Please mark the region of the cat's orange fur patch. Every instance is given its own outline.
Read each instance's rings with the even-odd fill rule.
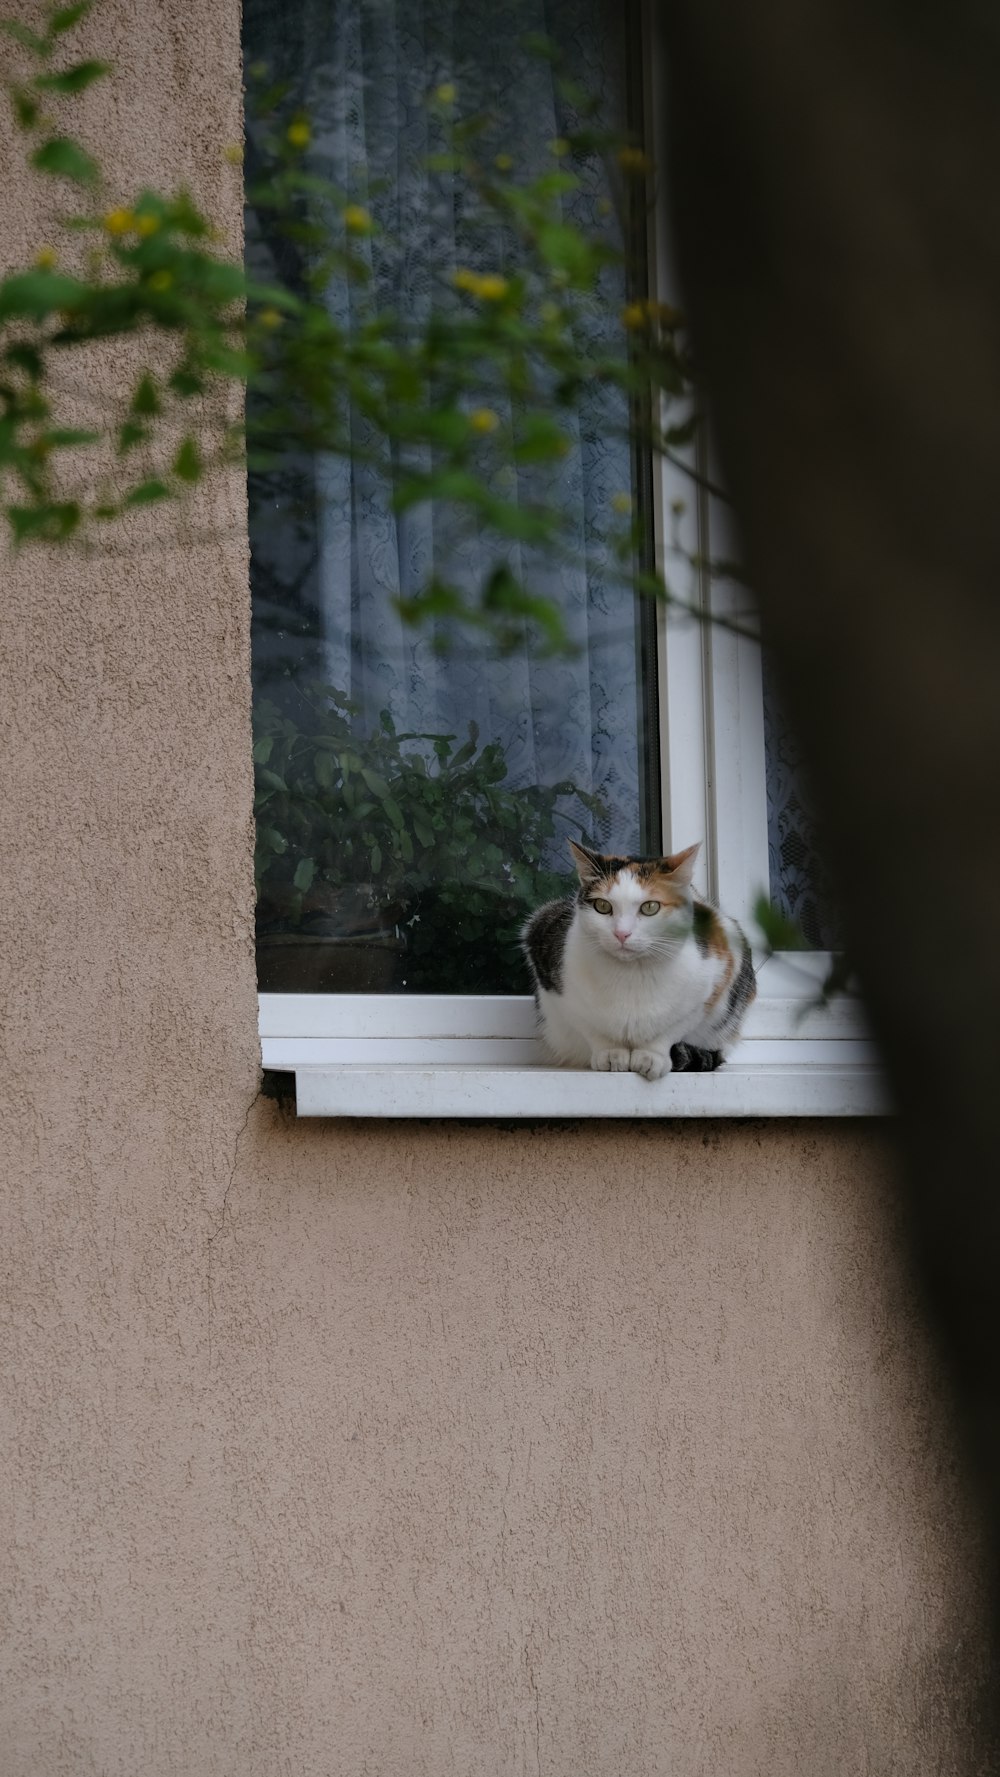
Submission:
[[[732,980],[736,965],[736,958],[721,921],[713,909],[699,904],[708,916],[706,923],[705,944],[708,953],[717,956],[724,962],[725,966],[719,981],[706,1002],[705,1011],[710,1012],[717,1005]]]
[[[711,1012],[719,1002],[724,992],[728,987],[732,979],[735,968],[735,958],[731,950],[727,949],[726,958],[726,965],[717,985],[705,1003],[705,1013]]]
[[[670,875],[656,869],[655,864],[645,868],[633,869],[634,879],[650,891],[650,898],[655,898],[668,907],[678,907],[684,905],[686,900],[685,892],[672,879]]]

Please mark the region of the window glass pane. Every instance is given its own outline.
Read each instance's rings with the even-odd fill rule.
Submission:
[[[612,574],[604,535],[615,495],[638,499],[624,401],[594,387],[559,470],[510,469],[519,497],[556,493],[577,538],[572,559],[553,564],[511,544],[512,563],[531,590],[557,596],[575,644],[573,654],[546,658],[528,632],[504,655],[432,624],[408,627],[395,602],[421,590],[434,573],[478,584],[494,562],[483,542],[432,505],[396,513],[391,480],[365,463],[365,423],[352,419],[354,457],[288,452],[278,468],[250,476],[258,821],[258,950],[260,987],[269,991],[528,992],[517,936],[526,914],[568,881],[568,835],[622,852],[659,849],[652,616]],[[311,117],[313,163],[376,217],[377,231],[358,241],[372,274],[362,299],[369,307],[424,317],[443,268],[470,264],[512,273],[508,241],[483,237],[450,173],[427,169],[437,142],[428,93],[444,82],[455,84],[463,110],[487,110],[498,120],[496,146],[530,171],[552,163],[552,146],[569,125],[553,66],[524,47],[527,34],[544,32],[564,51],[567,73],[602,100],[605,122],[624,123],[628,82],[625,13],[588,0],[246,0],[246,65],[264,61]],[[295,280],[287,242],[252,210],[247,217],[248,260],[257,275]],[[567,203],[570,216],[590,226],[608,210],[604,171],[596,157]],[[620,349],[625,272],[609,266],[602,298],[609,347]],[[326,297],[347,326],[363,296],[341,282]],[[248,177],[253,178],[254,130],[249,124]]]
[[[762,659],[768,830],[769,890],[772,905],[799,927],[809,947],[824,950],[839,948],[842,941],[837,913],[831,895],[829,880],[818,844],[816,823],[805,782],[799,744],[789,726],[777,693],[773,668],[766,648]]]

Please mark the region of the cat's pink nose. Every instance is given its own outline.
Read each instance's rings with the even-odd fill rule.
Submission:
[[[627,942],[630,935],[628,931],[615,928],[614,935],[623,946]]]

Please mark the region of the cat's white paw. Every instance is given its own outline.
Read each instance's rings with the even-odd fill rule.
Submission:
[[[622,1047],[604,1050],[594,1051],[591,1056],[591,1069],[595,1071],[629,1071],[631,1065],[630,1052]]]
[[[632,1071],[649,1080],[658,1079],[671,1070],[672,1065],[669,1053],[665,1055],[648,1049],[636,1049],[631,1052],[630,1066]]]

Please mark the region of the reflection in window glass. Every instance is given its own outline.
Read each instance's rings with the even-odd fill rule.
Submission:
[[[546,659],[529,632],[503,657],[426,622],[414,630],[399,616],[395,602],[421,590],[435,573],[478,581],[493,563],[479,537],[456,533],[446,514],[429,504],[396,514],[391,480],[365,465],[363,421],[352,420],[358,459],[289,453],[278,468],[250,475],[258,844],[259,984],[268,991],[526,992],[517,934],[530,908],[566,887],[569,835],[618,851],[655,851],[659,847],[651,611],[613,578],[603,536],[614,497],[637,497],[623,401],[595,392],[579,418],[571,448],[545,485],[573,518],[578,545],[571,563],[543,561],[510,544],[516,569],[533,591],[557,595],[576,645],[573,654]],[[465,110],[485,110],[496,118],[496,146],[532,171],[546,164],[569,123],[551,64],[522,47],[526,33],[544,32],[559,45],[579,86],[601,97],[607,123],[624,123],[627,48],[622,16],[590,0],[295,0],[246,0],[246,64],[264,61],[311,116],[314,163],[372,213],[379,227],[358,243],[371,271],[364,302],[405,314],[425,315],[444,268],[491,263],[510,275],[509,243],[476,234],[452,174],[427,169],[438,142],[428,92],[451,82]],[[274,237],[265,214],[247,217],[248,258],[258,277],[294,277],[285,240]],[[603,168],[596,159],[566,203],[590,227],[607,210]],[[610,348],[620,349],[625,273],[610,266],[602,296]],[[327,297],[346,326],[361,296],[343,282]],[[509,470],[526,501],[539,486],[537,467]]]

